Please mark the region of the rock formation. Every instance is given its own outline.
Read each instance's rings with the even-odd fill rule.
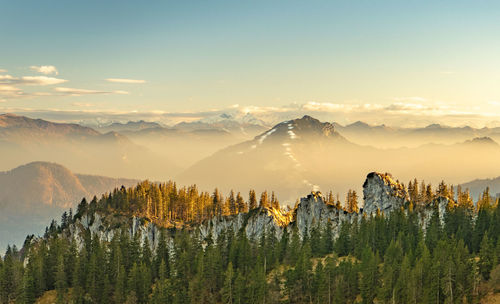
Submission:
[[[359,213],[350,213],[333,205],[327,204],[325,199],[320,192],[313,192],[300,200],[299,204],[293,210],[286,212],[273,208],[256,208],[248,212],[230,216],[214,217],[197,227],[185,227],[197,235],[202,240],[210,238],[216,241],[219,236],[225,231],[239,232],[243,231],[249,239],[257,240],[265,233],[269,234],[273,233],[279,240],[286,229],[290,234],[295,228],[301,238],[308,234],[315,227],[324,228],[329,222],[335,238],[337,237],[342,223],[346,221],[353,222],[359,220],[363,216],[374,216],[379,212],[387,215],[395,210],[407,207],[409,202],[407,190],[402,184],[394,180],[391,175],[372,172],[367,177],[363,186],[364,202],[364,207]],[[86,231],[108,242],[115,235],[117,227],[128,230],[132,237],[138,232],[142,241],[147,238],[153,249],[157,246],[161,229],[145,219],[134,217],[130,219],[123,218],[120,225],[111,220],[112,216],[96,214],[85,214],[70,225],[66,232],[67,236],[73,238],[81,245],[83,233]],[[445,198],[439,197],[428,205],[437,206],[442,220],[446,207],[450,201]],[[421,224],[425,227],[434,209],[425,207],[421,215]]]

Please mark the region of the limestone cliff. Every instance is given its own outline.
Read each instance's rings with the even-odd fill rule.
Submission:
[[[299,204],[292,210],[287,212],[273,208],[256,208],[248,212],[230,216],[214,217],[195,227],[186,226],[185,228],[194,233],[202,240],[210,238],[216,241],[223,231],[244,232],[249,239],[259,239],[263,233],[274,234],[279,240],[286,229],[290,234],[295,228],[301,238],[309,233],[315,227],[323,228],[330,222],[334,237],[338,236],[341,224],[345,221],[353,222],[359,220],[363,216],[374,216],[378,210],[386,215],[395,210],[407,207],[409,203],[408,194],[404,186],[393,179],[391,175],[372,172],[367,177],[363,186],[364,202],[364,208],[359,213],[349,213],[333,205],[327,204],[325,199],[320,192],[313,192],[300,200]],[[153,249],[157,246],[161,229],[154,224],[143,218],[128,218],[94,213],[96,214],[85,214],[73,222],[62,234],[75,239],[80,246],[83,241],[83,234],[89,232],[104,240],[110,241],[119,228],[127,230],[133,236],[138,233],[142,241],[147,238]],[[433,210],[430,206],[437,206],[442,220],[449,200],[441,197],[421,208],[421,225],[426,226]]]
[[[370,215],[375,214],[378,210],[387,214],[393,211],[393,210],[402,206],[409,200],[409,196],[405,187],[400,183],[393,179],[392,175],[386,173],[384,174],[373,172],[368,174],[363,186],[364,204],[363,213]]]

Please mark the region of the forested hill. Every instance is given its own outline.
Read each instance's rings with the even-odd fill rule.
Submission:
[[[22,250],[9,249],[0,265],[0,295],[2,303],[34,303],[36,298],[53,296],[52,301],[60,303],[385,303],[476,303],[497,287],[500,280],[500,208],[486,190],[475,206],[467,192],[459,191],[457,201],[453,189],[442,183],[436,188],[413,181],[406,187],[388,174],[369,173],[363,187],[363,205],[358,206],[358,194],[351,190],[344,207],[330,194],[325,197],[315,191],[303,199],[290,211],[278,209],[277,200],[262,194],[258,200],[252,191],[247,201],[237,194],[224,197],[217,191],[211,194],[198,191],[196,187],[178,188],[174,182],[160,185],[144,182],[133,188],[122,188],[89,203],[82,201],[75,215],[64,214],[60,226],[53,222],[43,238],[28,238]]]

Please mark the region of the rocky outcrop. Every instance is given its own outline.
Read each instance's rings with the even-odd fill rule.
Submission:
[[[355,218],[357,218],[357,214],[353,213],[348,213],[341,209],[337,209],[335,206],[326,204],[324,198],[320,192],[313,192],[305,198],[301,198],[300,202],[294,212],[294,220],[289,227],[297,227],[298,232],[300,237],[302,237],[310,232],[314,227],[324,227],[329,221],[332,225],[332,229],[334,230],[334,235],[337,235],[340,225],[344,221],[351,221]]]
[[[373,215],[378,211],[382,212],[386,215],[394,210],[402,207],[409,199],[408,193],[404,185],[394,180],[392,176],[387,173],[383,174],[374,172],[368,174],[363,186],[364,203],[363,214]]]
[[[391,212],[407,206],[408,200],[408,193],[404,186],[393,179],[391,175],[372,172],[367,177],[363,186],[364,202],[364,208],[359,213],[349,213],[333,205],[327,204],[325,199],[320,192],[312,192],[308,196],[301,198],[300,203],[292,210],[287,212],[273,208],[257,208],[249,212],[230,216],[214,217],[198,226],[188,228],[202,240],[212,239],[216,241],[222,233],[232,231],[233,233],[244,232],[249,239],[258,240],[263,233],[274,234],[279,240],[285,230],[290,233],[295,229],[301,238],[307,235],[316,227],[325,228],[328,223],[333,231],[333,237],[337,237],[342,223],[358,221],[362,216],[373,216],[379,211],[387,215]],[[83,233],[90,233],[110,242],[119,227],[128,229],[131,237],[138,233],[143,243],[147,238],[153,249],[157,246],[161,229],[154,224],[140,218],[123,219],[119,225],[112,216],[104,217],[97,213],[92,215],[85,214],[74,222],[67,230],[67,235],[75,239],[80,246],[83,244]],[[439,197],[428,206],[437,206],[442,221],[450,200]],[[426,226],[435,208],[425,208],[421,211],[421,226]]]

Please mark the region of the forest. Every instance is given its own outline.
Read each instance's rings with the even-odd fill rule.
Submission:
[[[330,224],[311,229],[302,239],[294,228],[277,239],[275,231],[265,231],[260,239],[251,241],[243,231],[224,230],[216,240],[211,237],[201,238],[195,226],[213,216],[224,216],[240,213],[250,215],[260,208],[279,208],[277,197],[264,191],[258,199],[254,191],[250,191],[247,200],[232,191],[226,198],[216,189],[212,194],[198,191],[196,186],[179,188],[172,182],[161,184],[143,182],[128,190],[123,187],[90,202],[83,199],[75,212],[64,213],[59,224],[53,221],[42,238],[28,237],[22,249],[10,246],[0,262],[0,303],[33,303],[48,291],[55,291],[57,303],[345,303],[479,303],[486,294],[500,287],[500,208],[487,189],[475,204],[468,193],[441,183],[436,189],[415,180],[408,184],[409,202],[405,207],[386,215],[380,211],[374,217],[364,216],[358,221],[343,223],[336,238]],[[128,217],[137,215],[163,227],[157,248],[152,249],[147,237],[143,243],[138,232],[132,237],[127,229],[118,229],[110,242],[104,241],[87,231],[80,244],[67,236],[68,227],[78,219],[97,212]],[[350,190],[343,205],[330,192],[324,201],[348,212],[357,212],[357,194]],[[443,219],[432,201],[437,195],[452,198]],[[435,208],[426,226],[421,226],[419,209],[425,206]]]

